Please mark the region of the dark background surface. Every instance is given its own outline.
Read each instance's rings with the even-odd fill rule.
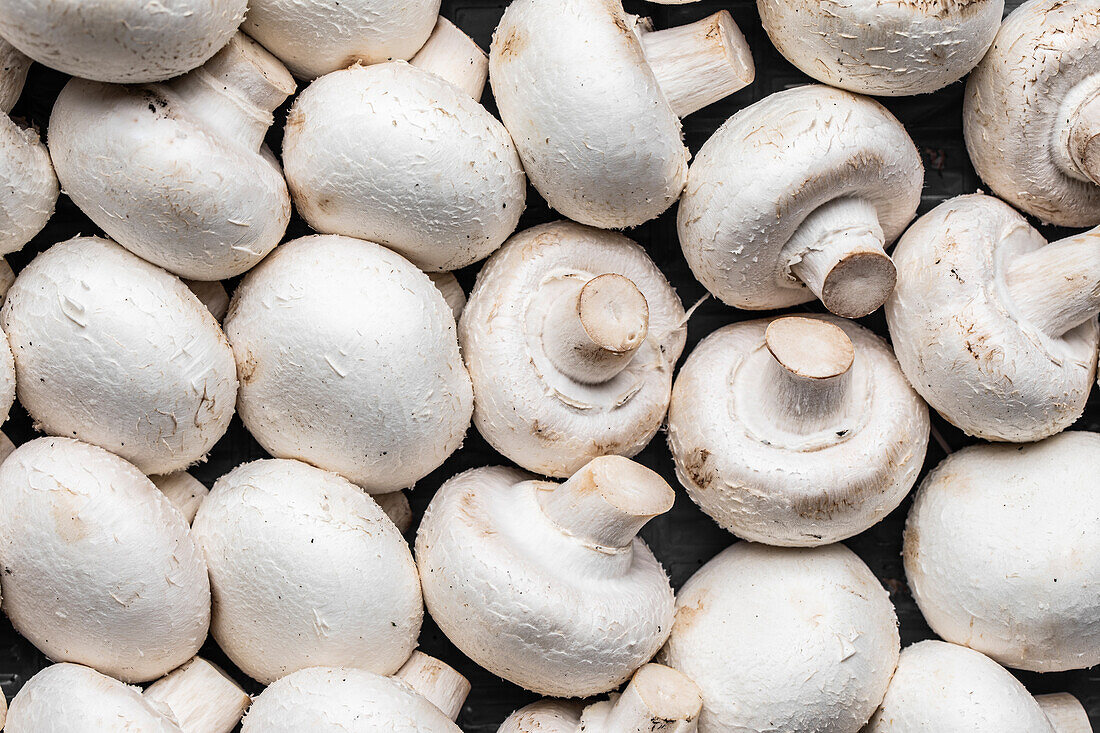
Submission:
[[[757,67],[756,81],[746,89],[683,120],[687,145],[693,154],[723,121],[740,109],[776,91],[810,81],[776,53],[761,27],[753,1],[718,2],[707,0],[681,6],[665,6],[634,0],[625,0],[627,11],[652,17],[657,29],[694,21],[720,9],[729,9],[749,42]],[[958,83],[933,95],[882,101],[904,123],[921,153],[927,171],[921,214],[949,197],[979,190],[980,182],[968,160],[961,131],[962,83]],[[663,432],[635,459],[660,473],[679,491],[673,511],[650,522],[642,533],[678,589],[697,568],[735,540],[696,508],[676,482]],[[903,646],[932,636],[906,586],[900,554],[903,523],[911,502],[907,498],[899,508],[876,526],[844,543],[863,558],[888,590],[897,609]],[[510,712],[536,697],[480,669],[453,647],[427,617],[421,637],[421,649],[455,666],[474,686],[457,723],[468,733],[491,733]],[[676,239],[675,206],[663,216],[627,233],[646,249],[678,291],[686,307],[707,294],[688,269]],[[462,449],[409,493],[416,523],[438,486],[452,475],[472,467],[506,463],[471,427]],[[0,684],[9,700],[29,677],[49,662],[2,617],[0,621]],[[1067,691],[1076,695],[1090,712],[1094,727],[1100,730],[1100,667],[1088,670],[1046,674],[1015,672],[1033,693]],[[227,435],[217,444],[208,461],[191,472],[209,486],[216,478],[243,462],[267,456],[235,417]],[[29,246],[7,258],[17,273],[36,253],[77,234],[101,234],[64,195],[50,224]],[[507,4],[506,0],[443,0],[443,14],[472,36],[487,51],[492,31]],[[53,101],[68,77],[35,64],[23,96],[13,113],[45,131]],[[727,323],[761,315],[732,309],[711,298],[695,311],[690,323],[685,358],[701,338]],[[951,451],[975,442],[933,414],[933,435],[925,465],[926,472]],[[532,188],[520,229],[558,218]],[[35,436],[27,415],[17,404],[4,430],[18,445]],[[210,639],[201,654],[225,667],[254,695],[262,688],[236,670]],[[1076,429],[1100,430],[1100,407],[1094,395]],[[284,106],[267,140],[273,150],[280,151]],[[881,310],[861,322],[885,337],[886,325]],[[287,239],[312,233],[296,215],[287,233]],[[478,264],[456,274],[468,293],[478,269]],[[491,91],[487,88],[483,102],[495,114]],[[791,310],[825,310],[817,303]],[[1049,238],[1062,232],[1040,227]],[[1009,0],[1010,9],[1021,2]]]

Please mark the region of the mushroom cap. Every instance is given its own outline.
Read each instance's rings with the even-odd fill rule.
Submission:
[[[723,733],[745,730],[774,730],[789,733],[849,733],[859,730],[881,702],[901,651],[896,616],[888,595],[864,562],[840,543],[811,549],[779,548],[741,542],[726,549],[696,572],[678,593],[676,622],[660,660],[690,677],[702,689],[704,704],[698,727],[699,733]]]
[[[1090,0],[1032,0],[1021,5],[1004,21],[989,52],[968,79],[964,104],[964,130],[967,149],[978,175],[999,196],[1045,222],[1080,228],[1100,224],[1100,186],[1069,175],[1060,163],[1054,147],[1065,144],[1058,132],[1079,104],[1100,90],[1100,7]]]
[[[12,701],[4,731],[11,733],[101,733],[105,731],[133,731],[137,733],[183,733],[167,708],[158,707],[143,697],[140,690],[79,664],[59,663],[44,668],[26,682]]]
[[[966,730],[975,733],[1055,733],[1050,723],[1038,704],[1021,683],[1006,670],[984,655],[962,646],[931,640],[917,643],[903,650],[882,704],[862,733],[917,733],[926,731]]]
[[[604,228],[628,228],[657,217],[679,198],[688,174],[688,152],[681,141],[681,124],[660,89],[633,28],[636,19],[626,14],[616,0],[514,0],[507,8],[494,34],[490,52],[490,80],[501,117],[513,138],[531,183],[555,210],[572,220]]]
[[[460,733],[460,729],[434,705],[400,680],[353,668],[313,667],[297,671],[276,681],[256,697],[243,722],[242,733],[299,733],[304,730],[319,733],[375,733],[382,730],[398,733]]]
[[[6,114],[14,107],[22,93],[32,60],[23,54],[6,41],[0,36],[0,112]]]
[[[981,445],[969,447],[948,457],[925,478],[917,493],[907,521],[903,555],[908,583],[927,622],[942,639],[972,647],[1006,666],[1042,672],[1085,668],[1100,664],[1100,508],[1097,504],[1094,477],[1100,469],[1100,434],[1085,432],[1067,432],[1032,445],[1014,446]]]
[[[578,733],[583,706],[578,701],[543,699],[528,705],[512,713],[500,726],[497,733]]]
[[[147,474],[171,473],[201,460],[225,431],[233,415],[237,381],[231,349],[213,316],[179,279],[105,239],[82,237],[53,245],[23,269],[7,293],[0,319],[15,354],[18,399],[45,433],[75,437],[117,453]]]
[[[14,627],[52,660],[83,663],[121,680],[136,682],[157,678],[192,658],[205,640],[210,618],[210,592],[206,565],[182,515],[136,467],[100,448],[66,438],[38,438],[17,448],[0,466],[0,563],[6,569],[2,577],[3,607]]]
[[[397,251],[422,269],[439,271],[461,268],[482,259],[499,247],[514,230],[524,208],[526,184],[521,162],[506,128],[469,95],[433,73],[399,62],[344,69],[317,80],[299,95],[288,118],[282,153],[287,177],[297,210],[318,232],[351,236],[377,242]]]
[[[855,358],[849,371],[847,406],[838,413],[834,424],[802,436],[773,422],[761,402],[761,390],[776,389],[768,370],[774,360],[765,343],[765,331],[774,318],[730,324],[705,338],[688,358],[675,382],[668,420],[668,437],[678,476],[692,500],[727,530],[752,541],[791,546],[812,546],[836,542],[864,531],[897,507],[915,483],[923,463],[929,432],[928,409],[908,384],[887,344],[873,333],[851,321],[830,316],[806,316],[839,326],[853,342]]]
[[[433,29],[439,12],[440,0],[355,0],[351,2],[334,2],[330,0],[252,0],[242,29],[276,55],[297,77],[309,80],[346,68],[358,62],[371,65],[393,60],[408,60],[424,45]]]
[[[475,391],[474,424],[493,447],[522,467],[547,476],[568,477],[597,455],[634,456],[653,438],[662,423],[670,398],[673,367],[686,344],[685,312],[677,295],[643,248],[624,236],[564,221],[529,228],[513,236],[482,268],[460,322],[460,339]],[[624,370],[610,380],[596,384],[581,384],[561,373],[549,359],[540,334],[550,306],[564,289],[608,272],[628,277],[644,295],[649,311],[648,335]]]
[[[244,424],[263,447],[275,457],[296,458],[343,475],[371,492],[382,493],[407,488],[439,466],[460,445],[472,413],[472,388],[460,356],[452,312],[429,278],[401,256],[374,243],[338,236],[311,236],[285,243],[246,276],[236,290],[224,327],[237,360],[242,382],[238,406]]]
[[[470,470],[451,478],[439,489],[422,519],[416,539],[416,555],[428,611],[447,637],[472,660],[493,673],[539,694],[580,698],[610,690],[624,682],[662,646],[671,626],[674,597],[663,569],[643,541],[637,537],[625,548],[595,550],[557,527],[540,508],[536,495],[547,485],[519,469],[487,467]]]
[[[207,559],[215,601],[210,632],[232,661],[250,676],[266,684],[300,669],[321,665],[360,667],[385,675],[396,671],[414,650],[424,611],[415,562],[401,534],[372,498],[340,476],[297,461],[276,459],[248,462],[220,478],[202,504],[193,524],[193,533]]]
[[[1005,5],[1004,0],[849,0],[845,2],[820,2],[816,0],[757,0],[763,28],[782,55],[803,72],[823,83],[860,93],[884,96],[904,96],[934,92],[962,78],[980,61],[996,35]]]
[[[826,202],[846,197],[860,198],[874,205],[887,245],[899,236],[917,211],[923,184],[923,167],[917,150],[901,123],[876,101],[820,85],[807,85],[772,94],[733,115],[703,145],[690,168],[687,186],[678,211],[679,240],[694,276],[721,301],[741,309],[778,309],[813,300],[814,296],[790,271],[794,255],[783,250],[806,217]]]
[[[19,127],[4,114],[0,114],[0,198],[0,256],[19,250],[43,229],[53,212],[60,191],[48,150],[33,130]]]
[[[1005,288],[1004,272],[1010,259],[1046,246],[1046,240],[1009,206],[994,198],[978,194],[957,197],[942,204],[918,219],[900,240],[893,255],[899,278],[885,309],[890,334],[900,367],[919,394],[944,418],[967,433],[990,440],[1034,441],[1061,431],[1081,416],[1095,375],[1099,337],[1096,319],[1092,319],[1056,338],[1020,317]]]
[[[142,0],[5,0],[0,6],[0,35],[25,54],[44,65],[74,76],[112,83],[142,83],[159,81],[179,75],[201,65],[225,45],[241,23],[248,7],[248,0],[163,0],[153,3]]]

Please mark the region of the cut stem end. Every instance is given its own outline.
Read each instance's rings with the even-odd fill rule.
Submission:
[[[443,662],[419,651],[414,651],[410,657],[394,676],[404,682],[416,692],[436,706],[451,720],[456,720],[471,689],[471,685],[465,677]]]
[[[166,707],[170,710],[184,733],[230,733],[236,726],[251,702],[250,697],[218,667],[199,657],[194,658],[148,687],[144,692],[145,697]]]
[[[442,78],[465,92],[476,101],[480,101],[488,75],[488,58],[485,52],[466,34],[441,15],[424,46],[410,60],[410,64]]]
[[[627,731],[642,733],[688,733],[696,730],[698,717],[702,708],[701,692],[695,683],[680,672],[662,665],[651,663],[639,669],[612,707],[606,719],[606,731]]]
[[[1074,696],[1067,693],[1056,693],[1034,696],[1037,702],[1047,717],[1056,733],[1092,733],[1092,727],[1087,713],[1082,705]]]

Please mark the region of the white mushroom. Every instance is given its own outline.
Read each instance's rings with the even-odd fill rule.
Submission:
[[[225,324],[242,381],[238,407],[246,428],[272,456],[298,459],[341,474],[374,494],[407,488],[439,466],[460,445],[472,413],[472,388],[460,356],[452,311],[428,277],[401,256],[373,243],[337,236],[312,236],[286,243],[244,278],[237,288]]]
[[[141,83],[165,80],[200,66],[226,44],[241,23],[248,5],[248,0],[164,0],[158,3],[139,0],[5,0],[0,5],[0,35],[21,51],[40,63],[73,76],[115,83]]]
[[[876,101],[827,87],[810,85],[775,93],[733,115],[709,138],[693,162],[678,213],[679,241],[693,273],[708,290],[727,304],[744,309],[776,309],[819,298],[836,315],[859,318],[880,307],[895,285],[895,268],[883,248],[899,236],[916,212],[923,184],[923,169],[917,149],[900,122]]]
[[[214,603],[211,624],[212,637],[241,670],[266,685],[298,669],[314,666],[349,666],[384,674],[396,672],[415,647],[424,611],[416,567],[405,539],[374,501],[344,478],[294,460],[261,460],[242,465],[219,479],[200,507],[192,531],[207,560]]]
[[[1096,500],[1095,477],[1100,470],[1100,434],[1069,431],[1035,444],[1020,446],[981,445],[969,447],[948,457],[921,483],[907,521],[903,555],[909,586],[927,622],[941,638],[980,651],[1005,666],[1043,672],[1088,668],[1100,663],[1100,505]]]
[[[1056,733],[1093,733],[1093,728],[1088,714],[1078,699],[1067,693],[1054,693],[1034,696],[1036,701],[1047,717],[1049,722]]]
[[[208,281],[184,280],[187,286],[206,307],[219,323],[224,319],[229,307],[230,297],[222,282],[216,280]]]
[[[16,276],[15,273],[6,259],[0,258],[0,304],[2,306],[3,300],[14,281]]]
[[[209,492],[206,486],[186,471],[179,471],[171,474],[153,475],[148,477],[154,484],[181,513],[189,524],[193,521],[199,507]]]
[[[831,86],[871,95],[900,96],[932,93],[964,77],[983,57],[996,35],[1005,5],[1004,0],[756,0],[763,26],[774,45],[784,57],[806,74]]]
[[[562,485],[544,481],[512,468],[488,467],[464,472],[446,482],[433,499],[421,523],[416,540],[416,553],[428,611],[447,637],[470,658],[493,673],[543,695],[583,697],[609,691],[624,682],[662,646],[672,623],[674,597],[665,572],[637,533],[648,520],[671,509],[675,495],[659,475],[623,457],[609,456],[594,459]]]
[[[251,699],[222,669],[200,657],[195,658],[153,683],[144,690],[143,697],[162,709],[167,708],[184,733],[229,733],[234,730],[251,703]]]
[[[457,323],[467,302],[466,296],[456,277],[451,272],[428,272],[428,277],[440,292],[451,309]]]
[[[21,445],[0,466],[0,556],[3,609],[15,628],[52,660],[82,663],[128,682],[142,682],[162,675],[191,658],[206,639],[210,616],[210,593],[206,565],[182,515],[135,466],[97,447],[66,438],[40,438]]]
[[[437,53],[418,55],[410,64],[399,62],[349,68],[318,79],[299,95],[289,116],[282,150],[286,174],[297,211],[318,232],[351,236],[384,244],[426,270],[453,270],[479,261],[497,249],[514,230],[524,207],[526,188],[522,165],[506,129],[475,100],[481,95],[487,62],[483,51],[451,23],[442,20],[430,44],[445,46]]]
[[[622,235],[562,221],[530,228],[514,236],[482,268],[460,323],[460,340],[475,392],[474,422],[481,434],[500,452],[526,469],[548,476],[568,477],[597,455],[635,455],[653,438],[664,418],[671,390],[673,367],[686,342],[685,314],[677,295],[642,248]]]
[[[497,26],[490,51],[490,78],[501,118],[512,136],[531,182],[553,208],[572,220],[605,228],[630,227],[657,217],[679,198],[687,177],[689,153],[682,143],[679,119],[750,84],[755,72],[746,41],[726,10],[691,24],[653,33],[644,21],[626,14],[615,0],[513,0]]]
[[[925,454],[929,432],[928,410],[906,381],[889,347],[871,332],[850,321],[825,316],[793,316],[736,323],[712,333],[694,350],[681,370],[674,389],[668,420],[669,445],[676,463],[677,476],[695,502],[724,528],[751,541],[790,546],[815,546],[843,540],[869,528],[895,509],[916,482]]]
[[[1082,414],[1096,370],[1098,337],[1096,315],[1100,308],[1100,230],[1081,234],[1050,244],[1012,208],[991,196],[971,195],[948,200],[920,218],[903,236],[894,253],[899,282],[885,308],[890,334],[900,366],[917,392],[948,421],[972,435],[990,440],[1035,441],[1063,430]]]
[[[412,527],[413,515],[406,493],[402,490],[389,493],[373,495],[374,499],[386,515],[394,524],[403,535]]]
[[[840,543],[811,549],[777,548],[740,541],[701,567],[678,593],[675,627],[659,660],[689,676],[702,690],[703,710],[698,727],[699,733],[737,733],[748,730],[794,733],[856,733],[881,703],[899,656],[900,643],[895,612],[887,594],[865,563]]]
[[[1100,6],[1093,0],[1031,0],[1022,4],[1005,20],[989,52],[968,79],[964,107],[964,132],[969,155],[982,180],[1000,197],[1048,223],[1078,227],[1100,225]]]
[[[238,33],[225,48],[199,69],[163,84],[143,86],[116,86],[76,79],[66,84],[53,107],[49,129],[50,150],[61,184],[74,203],[110,237],[143,258],[183,277],[199,280],[217,280],[237,275],[257,264],[281,240],[290,217],[290,198],[279,165],[263,142],[274,112],[294,89],[293,78],[275,58],[247,36]]]
[[[7,294],[0,318],[15,355],[18,398],[42,431],[72,437],[101,446],[129,460],[147,474],[173,473],[202,459],[227,428],[232,416],[237,385],[232,352],[220,328],[209,312],[179,279],[144,261],[107,239],[78,238],[54,245],[24,268]]]

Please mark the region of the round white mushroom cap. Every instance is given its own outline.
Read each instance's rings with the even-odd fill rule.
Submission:
[[[22,270],[6,296],[0,319],[15,356],[18,398],[42,430],[50,434],[69,436],[107,448],[150,474],[172,473],[201,460],[224,433],[232,417],[237,387],[232,351],[216,321],[198,299],[178,278],[144,261],[107,239],[76,238],[50,247]]]
[[[758,0],[757,5],[765,31],[783,56],[807,75],[832,86],[871,95],[900,96],[931,93],[961,79],[982,59],[998,30],[1005,4],[1004,0],[849,0],[841,2],[810,0]]]
[[[445,635],[470,658],[493,673],[540,694],[581,697],[606,692],[624,682],[662,646],[672,623],[674,596],[665,573],[637,532],[649,519],[670,510],[675,494],[657,474],[623,457],[608,456],[595,459],[562,485],[544,481],[512,468],[489,467],[470,470],[452,478],[440,488],[422,519],[416,540],[416,554],[428,610]]]
[[[865,563],[840,543],[812,549],[775,548],[741,541],[725,550],[697,571],[678,593],[675,627],[659,660],[689,676],[703,691],[703,711],[699,720],[698,733],[731,733],[747,730],[773,730],[788,733],[852,733],[860,729],[882,701],[899,656],[900,643],[895,612],[887,594]]]
[[[1069,431],[1035,444],[1020,446],[981,445],[969,447],[948,457],[921,483],[908,518],[903,554],[909,586],[928,624],[943,639],[979,650],[1005,666],[1043,672],[1085,668],[1100,664],[1100,505],[1096,502],[1095,477],[1100,470],[1100,434]]]
[[[299,459],[341,474],[374,494],[404,489],[434,470],[460,445],[472,413],[472,387],[460,356],[452,311],[428,277],[401,256],[377,244],[340,236],[312,236],[285,243],[246,276],[237,288],[225,324],[242,382],[238,407],[247,429],[272,456]]]
[[[182,515],[137,468],[105,450],[67,438],[38,438],[17,448],[0,466],[0,558],[3,608],[15,628],[51,659],[82,663],[125,681],[145,681],[160,676],[191,658],[205,641],[210,617],[210,594],[207,567]]]
[[[743,309],[776,309],[819,298],[834,313],[848,317],[864,316],[881,306],[895,284],[895,271],[883,248],[896,239],[918,210],[923,182],[923,166],[915,146],[900,122],[876,101],[820,85],[808,85],[773,94],[731,116],[704,144],[693,162],[678,213],[679,240],[693,273],[708,290],[725,303]]]
[[[1100,225],[1100,6],[1093,0],[1031,0],[1020,5],[1003,23],[989,52],[968,79],[964,107],[964,132],[969,155],[982,180],[1001,198],[1048,223],[1076,227]]]
[[[338,475],[293,460],[261,460],[242,465],[220,478],[197,512],[192,531],[207,560],[214,601],[210,633],[238,668],[266,685],[296,670],[314,666],[359,667],[383,674],[396,672],[415,647],[424,611],[416,567],[407,543],[379,506],[360,489]]]
[[[1023,442],[1041,439],[1065,429],[1081,415],[1093,382],[1097,360],[1098,330],[1095,316],[1100,309],[1100,232],[1089,232],[1050,244],[1012,208],[991,196],[971,195],[948,200],[920,218],[903,236],[894,253],[899,281],[885,308],[890,334],[900,366],[917,392],[948,421],[972,435],[987,439]]]
[[[853,322],[827,316],[794,316],[734,323],[711,334],[689,356],[676,381],[668,418],[668,437],[678,476],[691,498],[724,528],[752,541],[791,546],[814,546],[843,540],[870,527],[897,507],[916,481],[924,459],[929,433],[928,409],[906,381],[889,347],[880,338]]]
[[[160,81],[179,75],[200,65],[222,48],[241,24],[248,6],[248,0],[163,0],[156,2],[141,0],[5,0],[0,6],[0,35],[21,51],[40,63],[73,76],[115,83],[140,83]]]

